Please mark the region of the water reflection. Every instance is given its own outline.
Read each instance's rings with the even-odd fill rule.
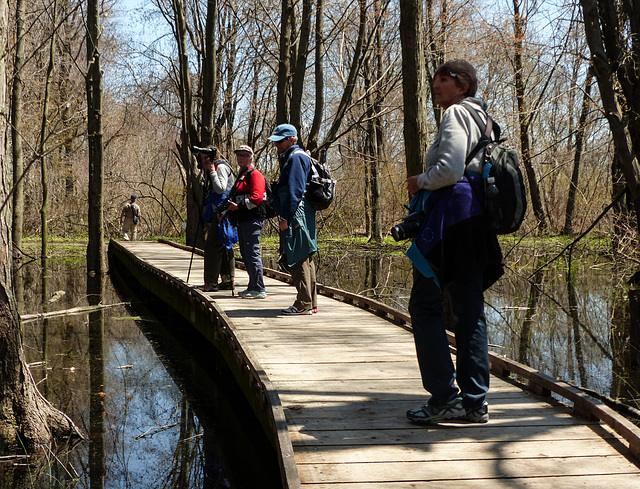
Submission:
[[[89,367],[89,397],[90,401],[89,414],[89,476],[91,489],[103,489],[105,480],[105,410],[104,399],[106,395],[105,388],[104,335],[104,309],[99,308],[89,313],[89,343],[88,350],[90,362]],[[102,303],[104,294],[104,277],[100,275],[87,277],[87,296],[89,305],[96,306]]]
[[[238,484],[231,487],[223,462],[224,452],[215,436],[205,438],[203,426],[193,407],[192,402],[179,388],[136,323],[140,319],[124,306],[94,309],[90,313],[49,318],[47,326],[42,320],[23,323],[25,354],[41,390],[54,405],[67,413],[87,436],[88,441],[65,453],[40,476],[27,473],[23,482],[28,487],[153,488],[196,488],[251,487]],[[54,311],[78,306],[118,304],[122,301],[109,281],[86,280],[86,269],[81,260],[50,260],[51,274],[48,285],[51,291],[65,290],[66,294],[49,307]],[[41,296],[44,275],[37,266],[25,268],[24,281],[31,286],[24,289],[27,310],[44,312]],[[213,476],[205,477],[205,459],[212,470]],[[204,415],[217,416],[216,411]]]

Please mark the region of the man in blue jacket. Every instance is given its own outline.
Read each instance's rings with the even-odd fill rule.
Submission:
[[[297,296],[293,305],[281,312],[285,315],[305,315],[317,313],[316,273],[313,255],[318,249],[317,245],[315,211],[304,196],[311,167],[309,156],[297,145],[297,129],[289,124],[283,124],[276,127],[273,134],[267,139],[273,142],[279,154],[280,176],[273,197],[273,204],[279,215],[279,227],[282,233],[287,264],[292,268],[292,281],[297,290]]]

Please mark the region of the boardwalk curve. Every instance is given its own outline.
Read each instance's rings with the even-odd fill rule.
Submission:
[[[319,313],[311,316],[283,317],[278,312],[293,303],[295,289],[281,280],[266,278],[267,300],[244,300],[225,291],[206,295],[193,287],[202,283],[202,258],[195,254],[190,271],[191,253],[159,242],[110,242],[111,267],[123,265],[142,285],[170,304],[221,351],[279,453],[283,487],[325,489],[447,487],[595,487],[640,488],[640,473],[632,455],[637,454],[636,427],[579,391],[523,366],[492,355],[492,370],[505,377],[492,376],[489,397],[491,420],[487,425],[448,423],[435,427],[417,427],[406,422],[404,411],[425,401],[407,316],[367,299],[323,286],[324,295],[319,297]],[[569,407],[552,400],[547,393],[559,390],[573,405]],[[508,376],[511,372],[526,380],[534,392],[524,390]],[[239,291],[247,284],[246,272],[236,272]],[[271,270],[268,274],[284,280],[287,276]],[[610,417],[609,426],[597,420]],[[587,413],[589,419],[574,416]]]

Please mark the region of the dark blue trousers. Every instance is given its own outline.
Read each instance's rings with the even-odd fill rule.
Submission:
[[[261,218],[238,222],[237,226],[240,252],[244,260],[245,266],[249,279],[247,290],[263,292],[265,291],[263,276],[263,266],[261,256],[259,239],[265,220]]]
[[[409,304],[418,361],[424,387],[431,395],[430,404],[436,406],[443,405],[461,395],[465,407],[476,407],[484,402],[489,386],[490,369],[482,283],[483,273],[470,267],[465,275],[447,284],[442,291],[432,278],[426,278],[414,269],[414,281]],[[451,356],[445,328],[445,316],[452,319],[449,329],[455,332],[457,355],[455,369]]]

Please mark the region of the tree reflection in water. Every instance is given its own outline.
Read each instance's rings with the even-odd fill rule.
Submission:
[[[227,440],[220,437],[217,427],[227,422],[220,418],[219,400],[225,396],[211,381],[206,387],[215,399],[205,397],[194,399],[186,386],[177,384],[137,324],[152,324],[154,320],[120,305],[84,314],[50,318],[46,327],[42,320],[23,324],[25,351],[36,381],[42,389],[46,383],[49,400],[68,414],[88,436],[86,441],[72,450],[60,454],[47,470],[25,471],[23,485],[32,488],[59,487],[114,488],[169,488],[173,489],[202,488],[210,489],[255,487],[255,477],[262,477],[266,470],[259,466],[273,461],[266,457],[249,477],[234,478],[231,470],[237,470],[229,455],[251,453],[263,446],[261,441],[247,450],[242,446],[226,446]],[[67,292],[49,309],[62,310],[90,304],[120,304],[128,298],[119,297],[111,283],[86,278],[86,268],[82,259],[50,260],[51,274],[49,290]],[[26,268],[24,277],[26,310],[30,313],[42,311],[40,271],[35,264]],[[251,459],[242,460],[244,470],[253,469]],[[263,487],[277,487],[280,483],[266,482]],[[238,437],[239,443],[249,444],[246,438]],[[42,361],[45,350],[49,353],[46,363]],[[198,411],[196,404],[206,407]],[[174,360],[168,354],[166,361]]]

